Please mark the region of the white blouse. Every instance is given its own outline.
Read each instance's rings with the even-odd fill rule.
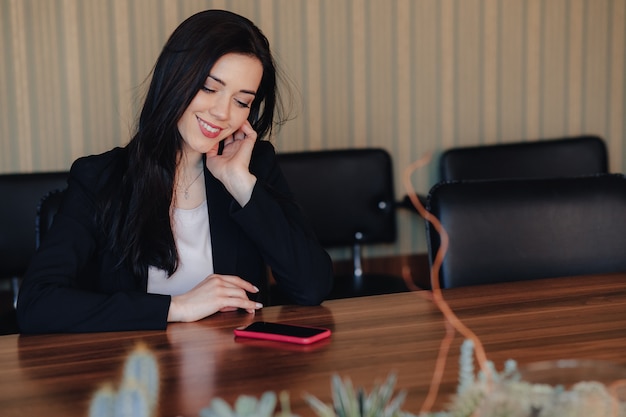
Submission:
[[[168,278],[166,271],[151,266],[148,271],[148,284],[147,289],[148,293],[168,295],[179,295],[189,291],[208,276],[214,272],[209,220],[207,213],[207,204],[206,199],[201,205],[193,209],[187,209],[173,208],[173,233],[179,258],[178,267],[174,274]]]

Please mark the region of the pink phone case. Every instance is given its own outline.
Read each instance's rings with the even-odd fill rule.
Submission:
[[[247,326],[234,329],[234,334],[239,337],[243,337],[299,344],[304,345],[311,344],[323,339],[327,338],[332,334],[329,329],[323,328],[276,323],[262,322],[255,322]]]

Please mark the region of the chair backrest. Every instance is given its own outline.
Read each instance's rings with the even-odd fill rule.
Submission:
[[[626,180],[622,174],[604,174],[593,176],[562,178],[448,182],[435,185],[428,196],[428,210],[438,218],[449,235],[449,244],[440,273],[440,284],[445,288],[502,281],[508,281],[626,271]],[[439,233],[427,222],[428,247],[431,264],[440,245]]]
[[[0,206],[0,278],[19,277],[23,275],[34,252],[36,245],[35,228],[37,207],[42,197],[52,190],[66,188],[68,172],[45,172],[43,173],[11,174],[0,175],[0,193],[3,197]]]
[[[440,156],[440,177],[442,181],[463,180],[513,178],[532,178],[578,176],[589,175],[608,172],[608,159],[606,146],[603,140],[596,136],[581,136],[576,137],[492,145],[453,148],[446,151]]]
[[[56,189],[42,197],[38,206],[37,211],[35,227],[36,247],[38,248],[41,241],[50,228],[56,214],[59,210],[63,197],[65,193],[65,189]]]
[[[377,148],[365,148],[287,153],[277,154],[278,162],[296,199],[314,226],[318,238],[324,247],[350,246],[356,243],[374,243],[393,242],[396,238],[396,221],[392,161],[387,151]]]

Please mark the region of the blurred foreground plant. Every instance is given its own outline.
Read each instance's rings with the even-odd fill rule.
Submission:
[[[523,381],[515,361],[509,359],[501,372],[497,372],[492,362],[488,361],[485,368],[489,370],[488,376],[481,371],[474,373],[474,354],[472,341],[466,339],[461,348],[459,375],[459,384],[456,393],[446,411],[423,414],[419,417],[626,417],[626,406],[617,399],[604,384],[592,381],[580,381],[568,389],[560,385],[554,386]]]
[[[394,398],[394,389],[397,377],[392,373],[382,385],[376,385],[368,395],[362,388],[355,389],[349,378],[342,379],[335,374],[332,379],[332,390],[333,404],[329,405],[322,402],[315,397],[307,394],[305,399],[319,417],[416,417],[400,409],[406,397],[406,392],[402,391]]]
[[[244,395],[239,396],[233,409],[225,401],[220,398],[213,399],[209,407],[201,410],[200,417],[295,417],[299,417],[291,413],[289,395],[284,391],[280,393],[281,411],[274,414],[277,401],[276,396],[274,392],[265,392],[258,401],[255,397]]]
[[[419,417],[626,417],[626,403],[620,402],[610,388],[599,382],[581,381],[568,388],[559,385],[535,384],[523,380],[514,360],[507,361],[502,371],[498,372],[492,362],[486,361],[476,373],[474,365],[474,344],[469,339],[462,343],[459,362],[459,378],[457,390],[446,409],[438,412],[423,412]],[[128,356],[125,362],[123,376],[117,390],[112,383],[105,384],[93,395],[88,417],[150,417],[156,415],[159,387],[159,371],[156,359],[150,350],[144,345],[138,345]],[[375,385],[369,395],[362,387],[355,388],[351,380],[334,375],[331,382],[332,404],[326,404],[310,394],[305,394],[304,399],[318,417],[418,417],[400,409],[406,397],[406,391],[401,391],[394,397],[396,377],[392,372],[383,384]],[[299,417],[291,412],[289,394],[284,390],[279,397],[281,411],[277,411],[277,395],[273,392],[266,392],[257,400],[254,396],[240,395],[232,408],[222,398],[214,398],[208,407],[200,411],[200,417]]]
[[[160,381],[158,363],[152,352],[144,344],[139,344],[129,355],[125,362],[123,376],[118,390],[115,389],[112,383],[107,383],[97,390],[90,404],[89,417],[149,417],[155,415],[156,406],[158,398]]]

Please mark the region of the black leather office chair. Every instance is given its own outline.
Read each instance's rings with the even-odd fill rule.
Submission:
[[[66,187],[68,172],[45,172],[41,173],[8,174],[0,175],[0,193],[3,197],[3,202],[0,206],[0,264],[0,279],[10,279],[13,291],[14,303],[16,302],[19,282],[27,267],[31,257],[34,253],[36,245],[35,228],[37,207],[43,195],[52,190]]]
[[[50,228],[55,216],[59,209],[66,189],[56,189],[43,196],[37,208],[37,213],[35,227],[36,248],[38,248],[43,238]]]
[[[593,176],[562,178],[459,181],[439,183],[432,188],[428,197],[427,209],[438,218],[449,236],[449,244],[440,272],[440,285],[445,288],[487,283],[626,271],[626,178],[620,174],[602,174]],[[427,222],[427,235],[431,264],[440,245],[439,233]]]
[[[451,148],[442,153],[439,161],[440,177],[441,181],[509,178],[530,178],[580,176],[608,172],[608,159],[606,146],[603,140],[596,136],[582,136],[569,138],[542,140],[529,142],[519,142],[504,144]]]
[[[388,243],[396,241],[396,202],[394,198],[394,183],[391,157],[386,150],[375,148],[283,153],[277,155],[279,164],[296,199],[314,226],[319,242],[326,248],[352,247],[353,272],[351,277],[335,277],[335,286],[329,298],[340,298],[396,292],[409,291],[401,277],[393,276],[373,275],[365,273],[362,266],[362,245]]]

